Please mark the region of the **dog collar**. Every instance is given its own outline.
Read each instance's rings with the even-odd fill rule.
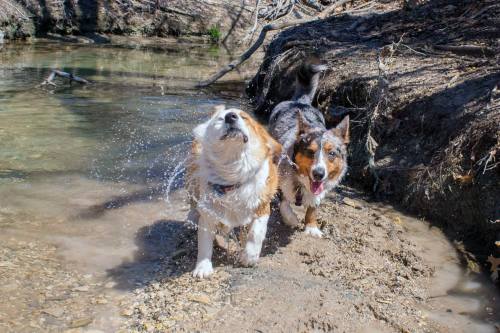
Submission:
[[[227,193],[240,187],[241,185],[242,184],[238,183],[231,185],[224,185],[208,182],[208,185],[211,186],[216,193],[217,194],[221,196]]]

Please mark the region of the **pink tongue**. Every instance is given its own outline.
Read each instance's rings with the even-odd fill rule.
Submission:
[[[320,194],[323,190],[323,182],[312,181],[311,184],[311,191],[312,191],[314,195],[316,195]]]

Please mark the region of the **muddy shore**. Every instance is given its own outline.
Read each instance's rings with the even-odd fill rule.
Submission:
[[[106,213],[106,219],[110,221],[126,219],[133,224],[103,248],[109,226],[98,224],[101,236],[42,238],[35,240],[13,228],[3,238],[0,279],[2,296],[10,301],[0,305],[0,326],[6,332],[128,332],[201,331],[224,332],[245,331],[281,332],[286,331],[309,332],[496,332],[500,319],[498,315],[500,307],[498,291],[479,274],[463,265],[455,248],[438,229],[423,221],[402,214],[391,207],[368,201],[358,192],[344,186],[339,195],[331,194],[321,209],[319,216],[325,237],[318,240],[283,225],[276,213],[272,218],[264,245],[263,256],[255,269],[238,267],[236,252],[227,252],[218,248],[215,252],[215,275],[209,279],[199,280],[190,276],[196,259],[196,230],[183,222],[188,209],[183,190],[173,195],[167,209],[163,200],[140,202]],[[32,221],[43,235],[50,223],[72,223],[68,221]],[[85,207],[94,201],[90,197],[78,202],[78,206]],[[129,234],[133,237],[135,247],[127,247]],[[8,212],[1,212],[5,221]],[[114,185],[107,192],[114,192]],[[143,226],[136,230],[137,223]]]
[[[195,230],[179,233],[177,249],[157,274],[153,284],[136,290],[137,297],[132,304],[133,317],[128,323],[139,331],[160,331],[164,330],[225,332],[244,331],[280,332],[287,331],[308,332],[312,331],[367,332],[491,332],[495,330],[497,298],[493,297],[480,305],[469,299],[481,294],[472,281],[474,272],[461,270],[457,253],[441,232],[427,223],[401,214],[389,207],[366,201],[348,188],[344,188],[345,199],[332,195],[321,208],[320,218],[326,237],[320,240],[312,239],[298,230],[291,230],[280,222],[276,213],[272,219],[261,262],[256,269],[238,268],[234,254],[218,251],[216,276],[207,280],[195,281],[188,272],[193,267],[196,254]]]

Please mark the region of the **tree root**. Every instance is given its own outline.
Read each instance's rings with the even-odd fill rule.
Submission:
[[[470,45],[457,46],[447,45],[435,45],[433,49],[444,51],[449,51],[456,54],[460,55],[479,56],[494,57],[496,53],[492,48],[480,46]]]

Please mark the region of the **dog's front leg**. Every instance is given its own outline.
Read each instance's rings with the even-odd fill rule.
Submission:
[[[240,261],[242,265],[247,266],[253,266],[257,263],[260,256],[261,251],[263,242],[267,231],[267,225],[269,217],[269,211],[267,215],[263,215],[255,218],[251,224],[250,228],[248,232],[245,247],[240,256]]]
[[[197,263],[195,268],[193,272],[193,276],[196,277],[203,278],[207,277],[213,273],[212,258],[213,246],[213,242],[215,234],[215,224],[211,221],[205,216],[201,215],[199,219],[198,228],[198,246]]]
[[[308,206],[306,211],[305,218],[305,233],[315,237],[319,238],[323,236],[323,232],[319,229],[317,222],[317,207],[312,206]]]
[[[293,227],[297,226],[300,222],[296,215],[292,209],[289,203],[286,199],[282,199],[280,203],[280,213],[285,223],[286,224]]]

